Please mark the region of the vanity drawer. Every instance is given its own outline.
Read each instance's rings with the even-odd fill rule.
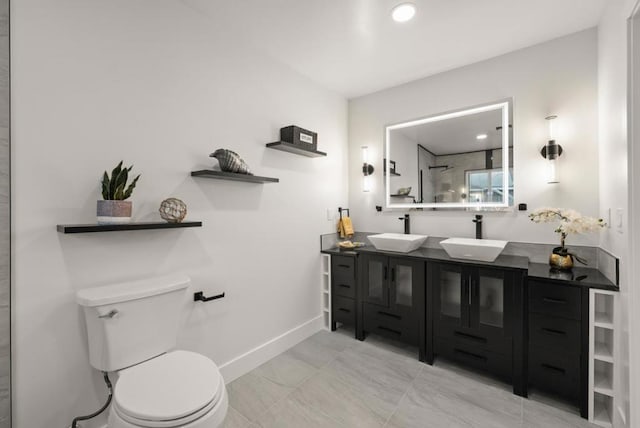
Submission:
[[[333,294],[351,298],[356,298],[356,279],[355,258],[346,256],[332,256],[331,260],[332,278],[332,294]]]
[[[536,281],[529,281],[528,285],[529,291],[529,307],[532,312],[576,320],[581,320],[581,290],[576,287],[567,286],[554,283],[548,283]]]
[[[444,324],[436,326],[436,336],[446,340],[471,346],[475,349],[480,349],[491,352],[504,355],[511,355],[512,351],[512,339],[509,337],[505,337],[498,334],[484,334],[476,329],[469,329],[459,326],[455,326],[448,324]]]
[[[364,330],[368,332],[382,335],[400,340],[409,343],[414,344],[418,344],[419,329],[419,325],[417,317],[412,311],[404,310],[393,310],[380,306],[364,303],[363,308]]]
[[[577,401],[580,395],[580,359],[579,355],[569,353],[551,352],[547,349],[536,347],[531,347],[529,355],[529,383],[543,390],[555,393],[572,400]]]
[[[503,355],[480,349],[478,347],[457,341],[448,340],[440,338],[436,338],[435,343],[435,353],[442,356],[465,364],[466,365],[490,372],[506,379],[511,379],[512,375],[512,365],[511,356],[507,357]]]
[[[344,256],[332,255],[331,260],[331,266],[333,275],[343,276],[347,278],[355,278],[355,257],[348,256]]]
[[[581,341],[581,322],[579,321],[533,313],[529,314],[529,338],[531,346],[542,347],[550,349],[550,352],[554,352],[579,354]]]
[[[334,277],[332,281],[332,294],[350,298],[356,298],[356,286],[354,280],[348,280],[338,277]]]
[[[344,324],[355,325],[356,317],[355,304],[355,300],[339,296],[333,295],[332,298],[332,322],[338,322]]]

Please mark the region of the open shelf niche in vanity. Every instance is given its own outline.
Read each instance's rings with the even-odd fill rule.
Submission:
[[[605,427],[611,427],[614,419],[615,397],[615,380],[614,376],[616,360],[616,354],[614,322],[616,309],[617,293],[612,291],[592,289],[590,293],[589,328],[589,385],[588,394],[589,420],[598,425]]]

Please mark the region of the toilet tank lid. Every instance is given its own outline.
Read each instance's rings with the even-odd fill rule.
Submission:
[[[76,294],[77,303],[82,306],[91,307],[104,305],[143,298],[161,294],[185,288],[189,285],[190,281],[189,277],[185,275],[168,275],[140,280],[126,282],[80,290]]]

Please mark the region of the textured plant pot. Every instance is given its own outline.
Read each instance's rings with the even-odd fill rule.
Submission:
[[[572,255],[568,253],[568,250],[564,247],[555,247],[549,259],[549,263],[552,268],[560,270],[571,270],[574,264]]]
[[[114,200],[97,200],[97,220],[98,224],[125,224],[131,222],[132,206],[132,201]]]

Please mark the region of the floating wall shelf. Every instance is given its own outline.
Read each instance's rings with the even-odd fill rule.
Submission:
[[[202,222],[198,221],[191,222],[172,223],[162,222],[145,222],[122,224],[113,224],[109,225],[97,224],[77,224],[57,225],[57,231],[64,234],[81,233],[108,232],[116,231],[139,230],[166,229],[170,229],[194,227],[202,227]]]
[[[411,198],[415,200],[415,196],[410,195],[396,194],[390,194],[391,197],[404,198]]]
[[[292,153],[309,157],[317,157],[328,156],[325,152],[314,150],[309,150],[302,148],[298,145],[297,145],[282,141],[275,142],[266,144],[266,147],[273,149],[284,151]]]
[[[254,183],[275,183],[280,182],[278,178],[263,177],[259,176],[235,173],[221,171],[215,170],[201,170],[197,171],[192,171],[190,176],[225,180],[238,181]]]

